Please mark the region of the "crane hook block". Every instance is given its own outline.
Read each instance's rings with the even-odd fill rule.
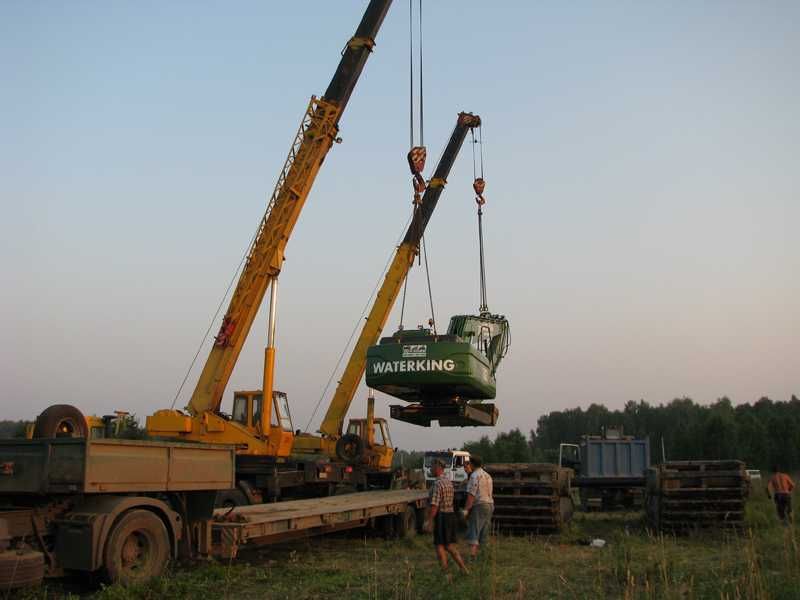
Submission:
[[[421,194],[425,191],[426,187],[425,181],[421,173],[424,169],[426,160],[427,152],[425,146],[415,146],[408,152],[407,159],[413,179],[412,185],[416,196]]]
[[[486,202],[483,196],[483,193],[485,189],[485,180],[479,177],[474,180],[473,184],[473,188],[477,196],[476,201],[479,206],[482,206]]]
[[[412,175],[419,175],[424,170],[427,154],[426,147],[422,146],[415,146],[408,152],[407,158]]]

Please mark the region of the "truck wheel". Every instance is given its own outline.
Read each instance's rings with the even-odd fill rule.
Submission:
[[[109,581],[125,585],[144,581],[161,574],[171,554],[169,537],[163,522],[152,512],[140,509],[126,513],[114,526],[106,542],[104,556],[104,564]]]
[[[396,538],[404,539],[413,537],[417,532],[417,516],[416,511],[413,506],[408,505],[405,510],[394,517],[395,521],[394,526]]]
[[[60,404],[48,407],[37,417],[33,431],[33,438],[57,438],[64,437],[83,438],[89,436],[85,417],[80,410],[70,405]]]
[[[25,551],[7,550],[0,553],[0,591],[6,592],[13,589],[36,586],[40,584],[44,576],[45,563],[44,554],[34,551]]]
[[[229,490],[221,490],[217,492],[215,502],[215,508],[233,508],[250,504],[247,497],[244,492],[238,489],[231,489]]]

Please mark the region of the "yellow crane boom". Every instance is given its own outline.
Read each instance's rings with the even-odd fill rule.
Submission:
[[[347,44],[335,74],[322,98],[312,97],[279,177],[224,318],[223,322],[188,405],[189,412],[195,415],[219,409],[226,386],[262,301],[267,288],[280,272],[286,245],[320,168],[338,134],[338,122],[374,45],[374,39],[391,4],[391,0],[372,0],[369,5],[354,36]],[[264,389],[267,402],[271,391]]]
[[[354,34],[344,47],[338,66],[323,96],[319,98],[312,96],[246,258],[242,271],[219,330],[187,407],[188,414],[174,410],[160,410],[147,418],[147,430],[151,435],[175,437],[193,441],[235,444],[240,454],[283,459],[291,450],[293,436],[285,394],[273,391],[275,313],[277,282],[284,258],[284,251],[320,168],[334,141],[338,141],[338,123],[375,43],[375,38],[391,4],[391,0],[371,0]],[[230,420],[219,413],[226,387],[268,287],[272,287],[267,347],[265,351],[262,390],[236,393]]]

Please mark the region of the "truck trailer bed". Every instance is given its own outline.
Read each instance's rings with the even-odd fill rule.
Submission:
[[[320,535],[335,531],[366,526],[381,518],[394,518],[394,529],[398,534],[403,535],[421,524],[423,511],[428,503],[428,492],[424,490],[388,490],[355,493],[329,497],[287,501],[216,510],[211,534],[213,555],[228,558],[235,557],[240,548],[255,547],[302,537]]]
[[[2,468],[0,479],[0,496],[12,494],[74,494],[178,492],[200,490],[225,490],[235,486],[234,447],[220,445],[114,439],[56,438],[57,439],[0,440],[0,464]]]

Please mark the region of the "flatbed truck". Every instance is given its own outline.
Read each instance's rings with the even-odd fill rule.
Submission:
[[[214,510],[216,492],[232,488],[236,475],[234,447],[213,444],[86,438],[0,440],[0,591],[39,584],[44,577],[56,577],[75,572],[100,573],[109,581],[127,584],[160,575],[170,560],[208,556],[234,558],[241,548],[262,546],[303,536],[321,535],[338,530],[372,526],[394,535],[411,535],[421,526],[427,502],[425,490],[389,490]]]

